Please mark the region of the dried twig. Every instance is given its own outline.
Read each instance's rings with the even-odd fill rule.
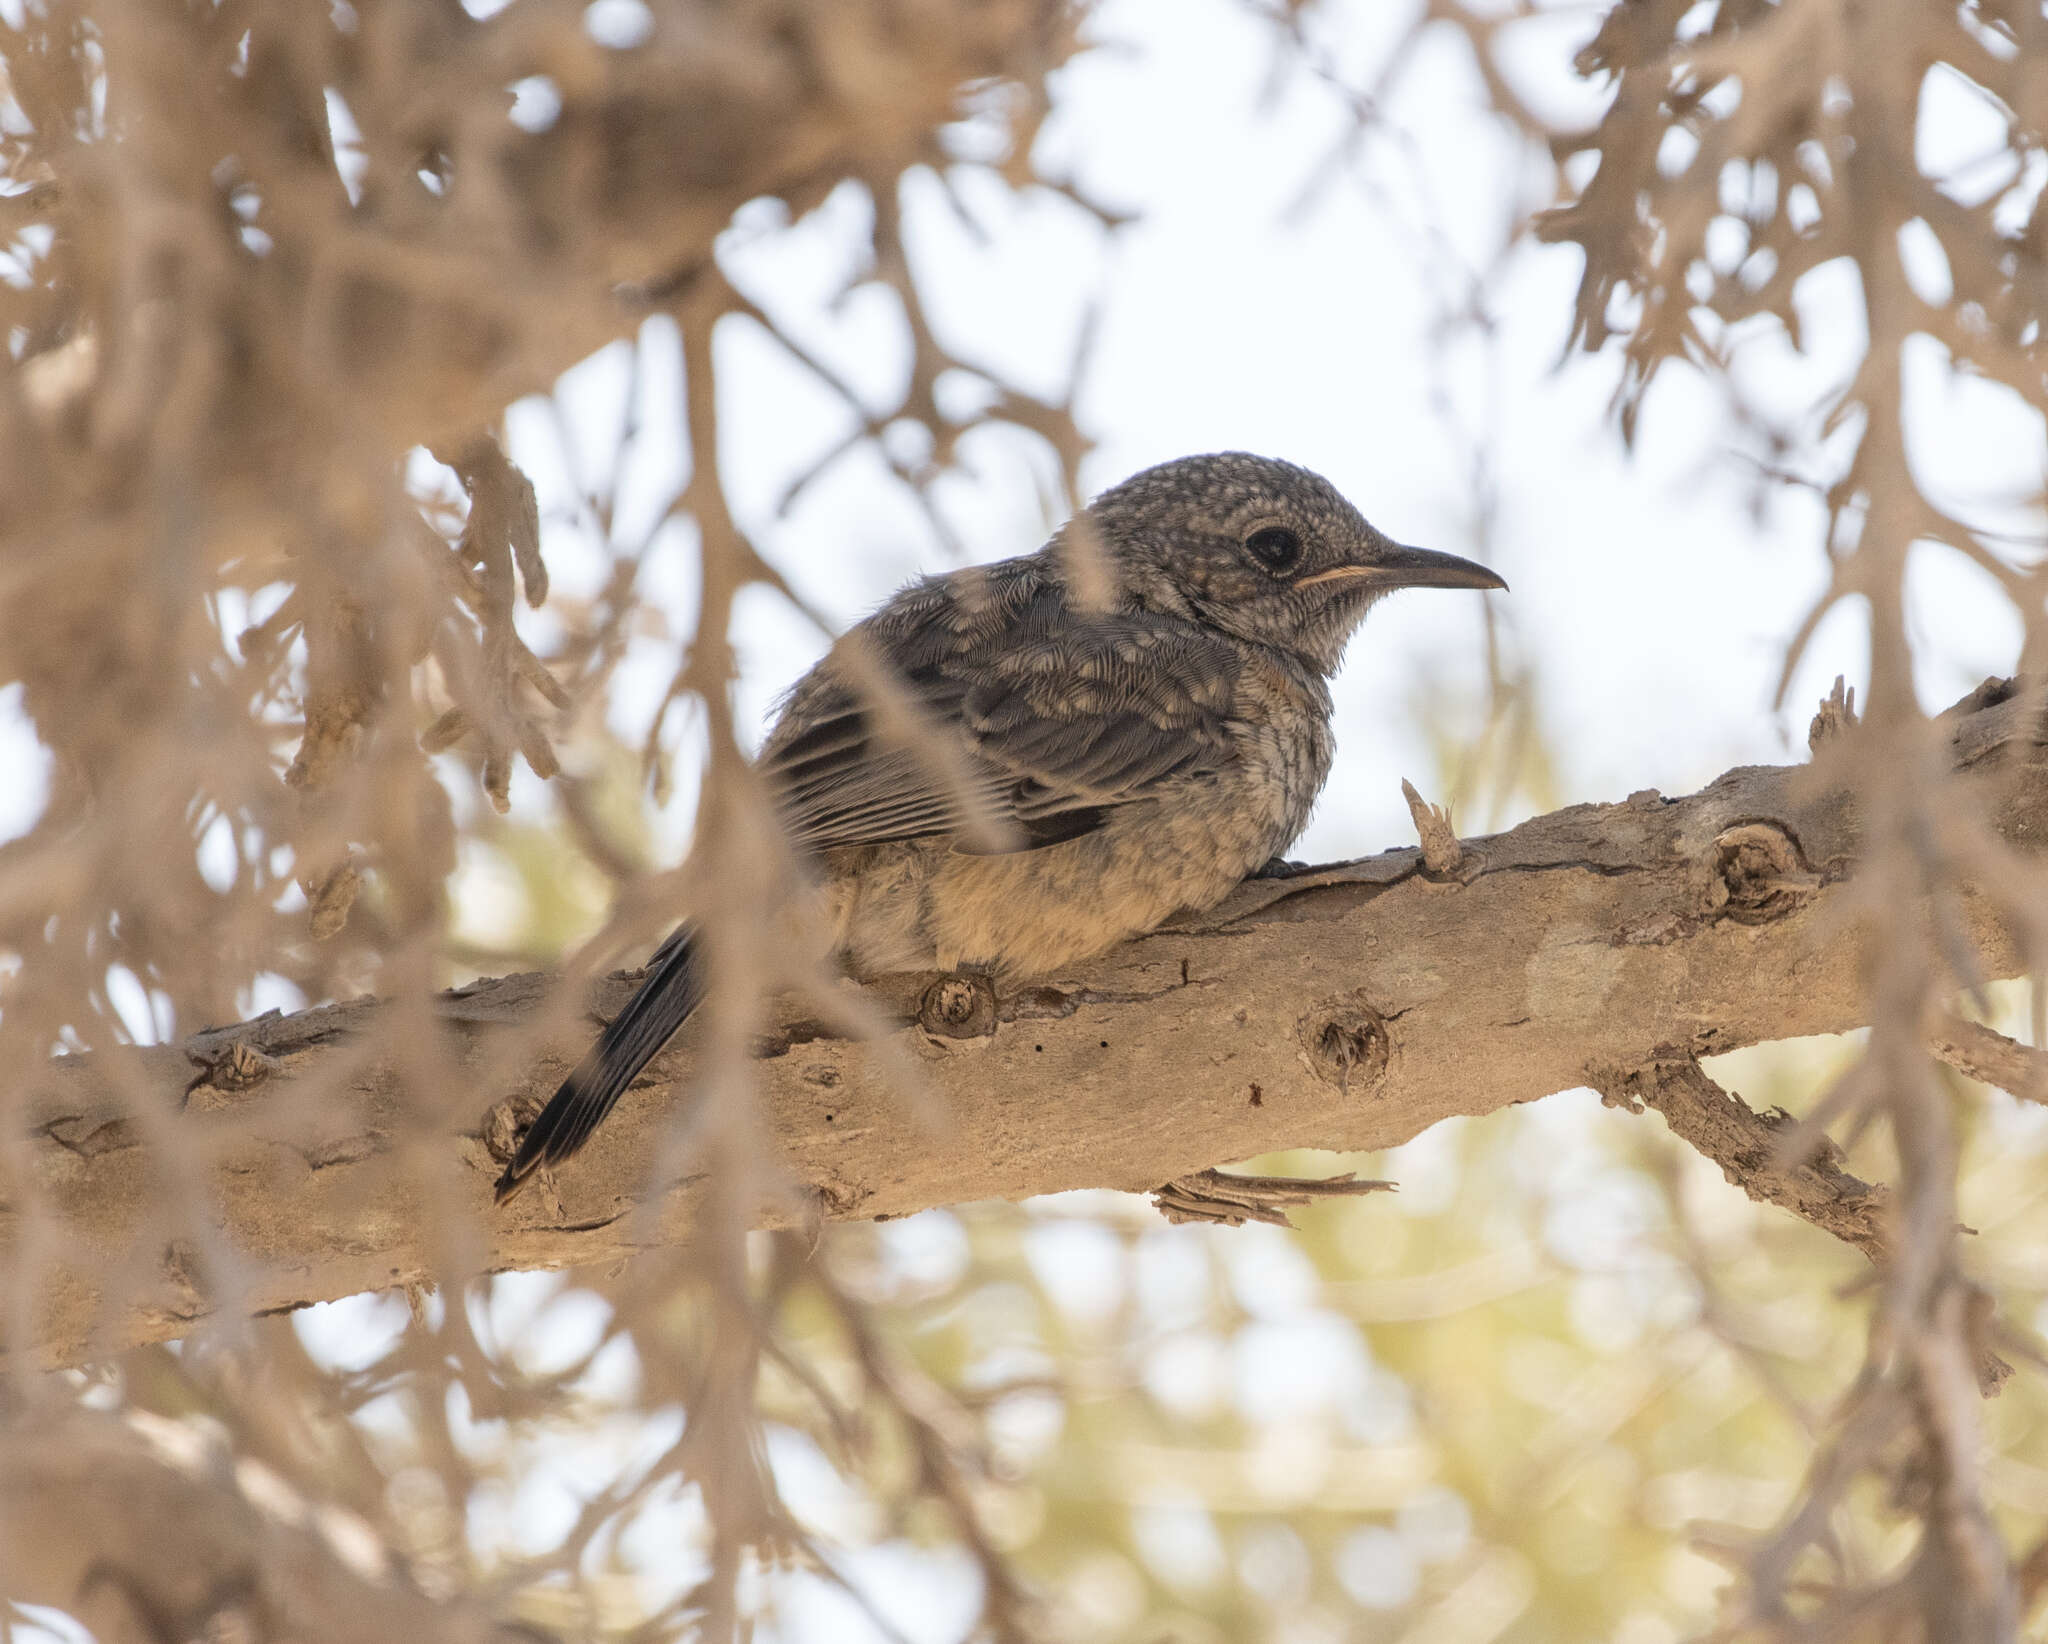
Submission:
[[[1352,1171],[1325,1178],[1250,1176],[1207,1169],[1174,1179],[1151,1192],[1154,1203],[1169,1223],[1203,1222],[1238,1227],[1250,1219],[1278,1226],[1293,1226],[1286,1211],[1325,1199],[1395,1191],[1398,1184],[1385,1180],[1360,1180]]]
[[[1400,786],[1417,828],[1425,867],[1434,874],[1450,874],[1456,872],[1464,860],[1464,850],[1452,826],[1448,809],[1426,803],[1412,784],[1404,779]]]

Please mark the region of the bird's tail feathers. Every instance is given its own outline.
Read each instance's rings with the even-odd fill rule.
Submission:
[[[684,1023],[703,998],[704,988],[697,946],[687,927],[677,931],[655,954],[650,975],[582,1061],[562,1083],[526,1133],[515,1156],[495,1185],[496,1203],[505,1204],[539,1168],[557,1166],[581,1148],[640,1072]]]

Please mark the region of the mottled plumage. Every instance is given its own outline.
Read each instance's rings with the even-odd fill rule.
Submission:
[[[760,757],[791,839],[817,862],[825,915],[842,960],[856,977],[909,969],[983,969],[1005,983],[1085,959],[1186,909],[1206,908],[1295,839],[1327,776],[1332,756],[1327,679],[1370,604],[1396,586],[1505,587],[1482,566],[1390,543],[1322,478],[1288,463],[1231,452],[1161,464],[1105,493],[1034,555],[927,579],[901,592],[795,686]],[[537,1119],[497,1187],[502,1202],[534,1171],[573,1154],[702,996],[703,980],[686,927],[657,953],[647,980]],[[900,701],[878,705],[860,685],[860,662],[883,665]],[[905,733],[918,726],[944,740],[936,750]]]

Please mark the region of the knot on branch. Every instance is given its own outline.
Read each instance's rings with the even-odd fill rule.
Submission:
[[[1822,877],[1809,868],[1796,840],[1776,822],[1756,821],[1729,828],[1716,837],[1709,855],[1704,904],[1709,915],[1751,925],[1768,924],[1789,916],[1819,892]]]
[[[1358,993],[1350,993],[1320,1003],[1297,1022],[1297,1035],[1311,1073],[1349,1094],[1369,1089],[1383,1077],[1390,1059],[1391,1041],[1387,1020]]]
[[[245,1041],[234,1040],[215,1056],[187,1050],[187,1059],[198,1071],[185,1088],[185,1100],[189,1105],[204,1091],[209,1089],[223,1096],[238,1095],[254,1088],[282,1070],[282,1063]]]
[[[521,1094],[498,1101],[487,1109],[480,1128],[480,1138],[490,1159],[499,1167],[509,1165],[517,1153],[520,1140],[541,1111],[543,1103],[539,1097]]]
[[[916,1016],[920,1026],[933,1036],[958,1040],[992,1036],[997,1027],[997,1007],[992,983],[984,976],[964,974],[941,977],[924,990]]]

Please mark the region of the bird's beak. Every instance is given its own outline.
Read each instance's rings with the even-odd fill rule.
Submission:
[[[1406,587],[1465,588],[1487,590],[1506,590],[1508,586],[1502,577],[1483,565],[1451,554],[1393,544],[1371,562],[1336,567],[1301,580],[1298,588],[1340,580],[1357,580],[1380,592]]]

